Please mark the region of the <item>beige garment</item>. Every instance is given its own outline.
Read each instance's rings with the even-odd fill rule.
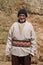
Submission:
[[[19,22],[15,22],[11,27],[9,31],[9,33],[6,45],[6,55],[9,55],[10,53],[10,49],[12,49],[12,55],[19,56],[26,56],[30,54],[35,55],[36,51],[36,37],[35,32],[31,23],[26,21],[25,23],[21,24]],[[13,37],[14,38],[15,37],[17,40],[24,40],[31,39],[32,37],[31,43],[32,43],[30,47],[20,47],[12,46],[12,41],[11,43]]]
[[[23,23],[19,23],[19,27],[20,35],[22,31],[25,24],[26,23],[21,24]]]

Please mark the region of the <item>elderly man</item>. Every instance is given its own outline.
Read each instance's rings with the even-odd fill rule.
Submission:
[[[12,65],[31,65],[31,56],[34,56],[36,51],[36,39],[35,32],[31,23],[28,21],[27,21],[26,17],[27,19],[27,11],[24,9],[20,9],[18,12],[17,17],[18,15],[18,21],[14,23],[11,27],[9,31],[7,42],[6,47],[6,56],[9,57],[10,53],[11,52],[12,58]],[[11,51],[9,50],[11,49]]]

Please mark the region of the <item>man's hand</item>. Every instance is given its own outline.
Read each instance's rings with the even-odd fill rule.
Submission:
[[[8,54],[6,57],[7,62],[8,61],[10,61],[10,56]]]
[[[33,55],[31,54],[28,55],[31,57],[33,57]]]

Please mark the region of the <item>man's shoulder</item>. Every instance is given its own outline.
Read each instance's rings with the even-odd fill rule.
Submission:
[[[13,29],[16,25],[17,27],[17,22],[14,22],[11,26],[10,28]]]
[[[19,23],[17,22],[15,22],[11,25],[14,26],[15,26]]]
[[[27,23],[29,26],[33,26],[31,22],[27,21]]]

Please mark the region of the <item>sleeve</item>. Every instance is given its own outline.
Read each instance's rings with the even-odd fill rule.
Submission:
[[[6,44],[6,55],[10,55],[10,52],[12,44],[11,42],[12,40],[13,30],[13,26],[11,26],[11,27],[8,34],[8,38]]]
[[[36,43],[36,34],[32,25],[31,26],[31,44],[32,42],[31,47],[31,54],[34,56],[36,53],[36,48],[37,50]]]

